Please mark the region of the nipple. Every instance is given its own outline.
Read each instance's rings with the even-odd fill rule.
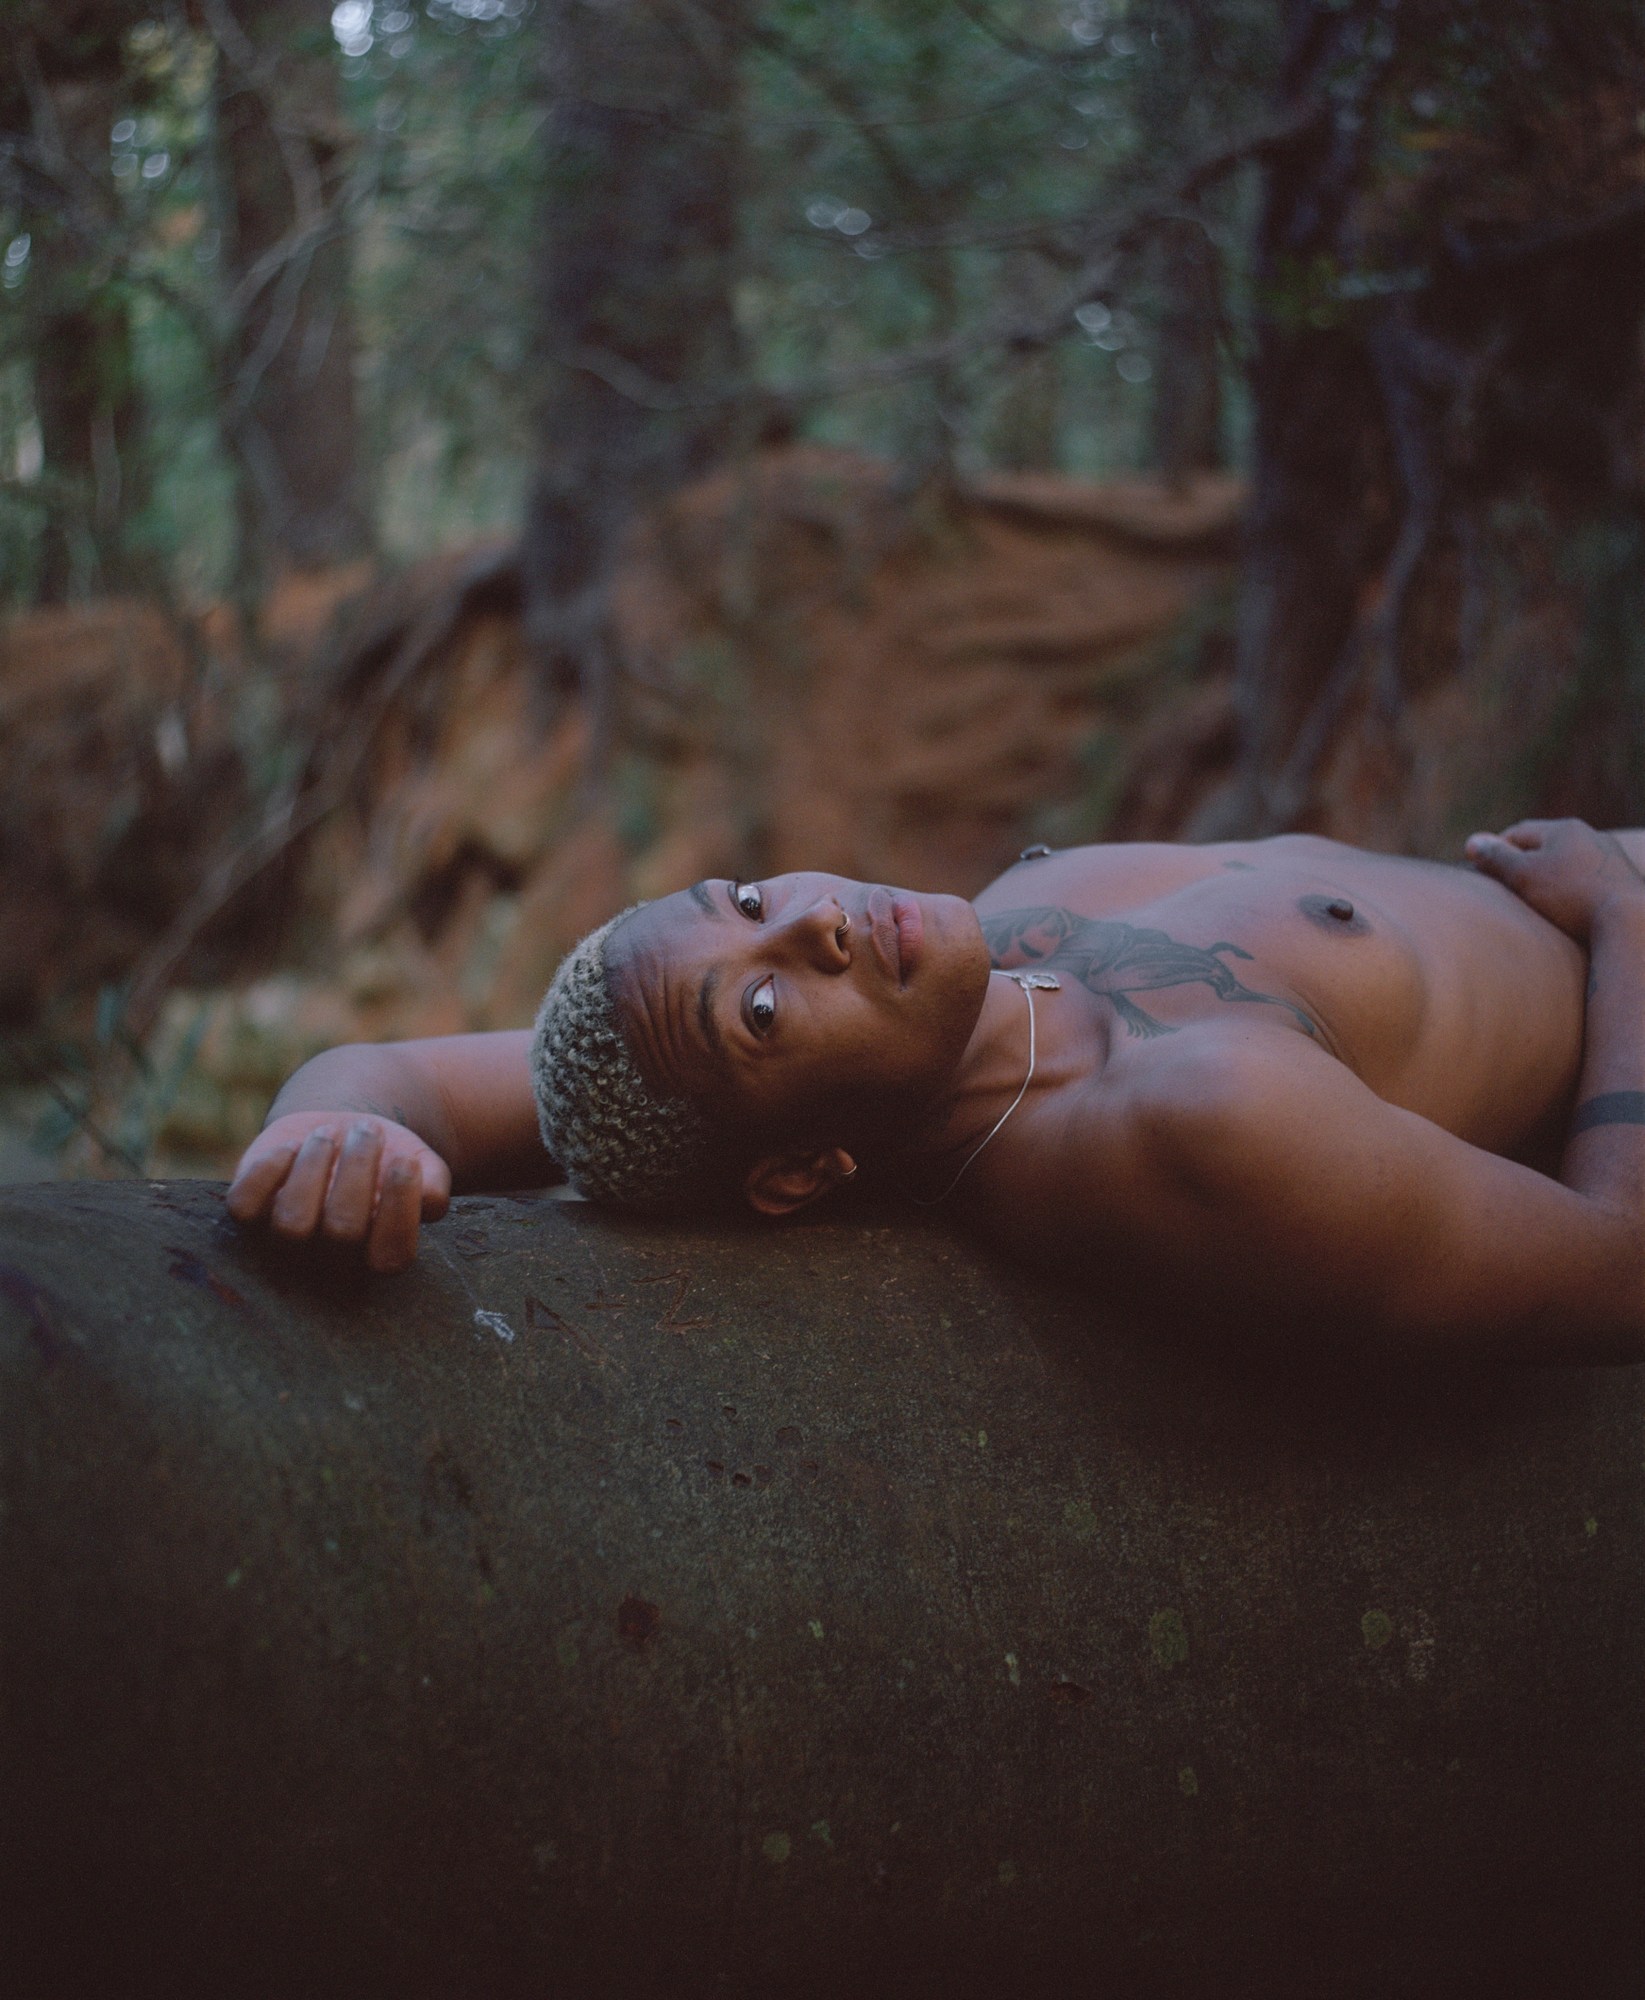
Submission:
[[[1330,931],[1340,936],[1361,936],[1369,933],[1370,925],[1358,912],[1350,899],[1341,895],[1312,894],[1298,898],[1297,907],[1302,915],[1322,930]]]

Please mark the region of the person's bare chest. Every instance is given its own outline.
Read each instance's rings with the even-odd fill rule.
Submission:
[[[1495,885],[1464,871],[1367,853],[1308,837],[1204,847],[1137,845],[1066,850],[1020,864],[991,885],[975,903],[995,962],[1004,969],[1043,962],[1112,1014],[1109,1063],[1134,1063],[1159,1038],[1198,1026],[1232,1025],[1305,1035],[1348,1064],[1377,1093],[1484,1145],[1506,1150],[1557,1109],[1580,1061],[1582,965],[1575,948]]]

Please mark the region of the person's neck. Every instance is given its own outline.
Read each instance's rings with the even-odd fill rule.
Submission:
[[[970,1154],[1022,1088],[1029,1058],[1029,1022],[1022,987],[1006,973],[991,973],[975,1026],[954,1076],[927,1117],[918,1122],[904,1157],[904,1170],[934,1172]],[[1036,1006],[1053,996],[1036,993]]]

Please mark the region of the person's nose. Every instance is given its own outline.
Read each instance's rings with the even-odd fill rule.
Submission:
[[[778,935],[774,942],[804,964],[829,973],[844,971],[850,964],[850,919],[838,897],[830,891],[786,914],[776,927]]]

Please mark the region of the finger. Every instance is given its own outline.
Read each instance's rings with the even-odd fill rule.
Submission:
[[[1509,883],[1523,871],[1522,851],[1509,843],[1505,837],[1484,833],[1475,833],[1465,843],[1466,856],[1480,872]]]
[[[381,1128],[364,1120],[351,1125],[345,1134],[323,1210],[322,1231],[331,1240],[364,1242],[371,1224],[377,1187],[378,1169],[384,1143]]]
[[[1505,829],[1501,837],[1505,841],[1521,851],[1534,851],[1541,848],[1547,835],[1551,831],[1553,823],[1543,820],[1523,820]]]
[[[421,1204],[420,1177],[415,1161],[396,1158],[383,1173],[381,1192],[368,1243],[367,1262],[374,1271],[385,1272],[400,1270],[415,1260]]]
[[[425,1222],[439,1221],[449,1210],[451,1191],[451,1176],[449,1166],[440,1156],[430,1151],[421,1155],[421,1220]]]
[[[270,1215],[271,1226],[281,1235],[299,1238],[311,1235],[318,1221],[330,1179],[337,1134],[331,1126],[315,1127],[303,1140],[286,1181],[277,1194]]]
[[[247,1223],[261,1219],[286,1177],[298,1151],[296,1143],[283,1143],[263,1152],[249,1152],[242,1160],[225,1198],[229,1212],[238,1222]]]

